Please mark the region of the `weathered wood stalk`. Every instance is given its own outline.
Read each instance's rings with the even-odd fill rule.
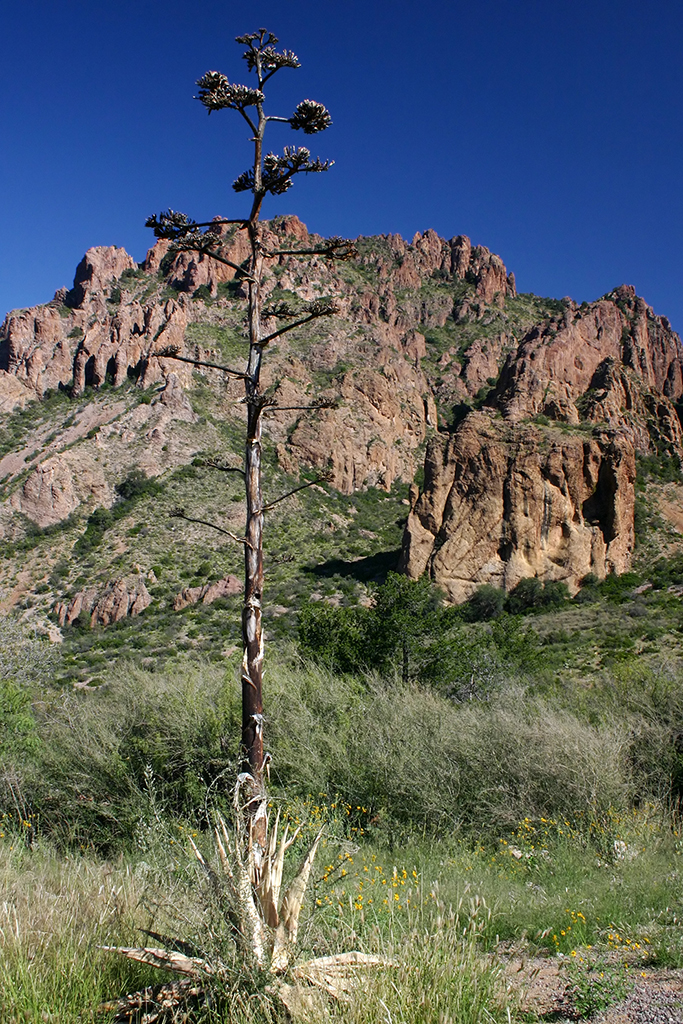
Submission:
[[[242,617],[242,773],[245,779],[245,813],[252,839],[258,850],[256,870],[266,854],[267,810],[264,775],[264,731],[263,686],[264,640],[262,623],[264,578],[263,547],[265,504],[262,480],[262,413],[271,404],[261,387],[261,366],[266,347],[277,337],[312,320],[337,312],[333,301],[321,300],[289,306],[282,302],[269,307],[264,306],[262,286],[264,271],[269,261],[318,255],[334,259],[346,259],[356,254],[353,246],[343,239],[333,239],[318,246],[269,249],[266,240],[272,244],[272,235],[265,234],[259,220],[266,195],[280,195],[289,189],[296,174],[326,171],[331,164],[312,158],[305,147],[285,147],[281,156],[271,153],[264,155],[264,137],[268,122],[279,122],[310,135],[326,129],[332,121],[323,105],[305,99],[289,117],[266,115],[264,85],[282,67],[298,68],[300,63],[291,51],[276,52],[277,39],[265,30],[237,38],[248,47],[243,55],[257,80],[257,88],[230,84],[222,73],[210,71],[199,80],[200,100],[210,112],[225,108],[237,111],[249,126],[254,147],[252,165],[232,184],[236,192],[249,191],[253,197],[248,217],[222,221],[248,233],[250,256],[241,266],[231,261],[223,250],[222,236],[216,232],[216,221],[199,224],[172,210],[147,220],[157,236],[171,240],[171,251],[191,251],[200,253],[234,269],[236,277],[247,283],[249,351],[245,370],[217,367],[244,382],[247,417],[244,463],[246,518],[244,537],[238,539],[221,527],[215,527],[244,545],[245,584]],[[174,353],[178,358],[201,365],[214,365]]]

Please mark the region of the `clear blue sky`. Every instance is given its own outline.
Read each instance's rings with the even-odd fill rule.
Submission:
[[[230,183],[247,164],[248,147],[240,116],[225,110],[209,117],[194,97],[196,79],[207,70],[221,70],[234,82],[249,79],[233,36],[266,25],[303,61],[300,71],[282,70],[271,83],[269,111],[288,115],[302,97],[326,103],[335,123],[323,135],[308,137],[313,153],[337,161],[329,174],[299,178],[291,192],[270,205],[268,212],[294,212],[319,233],[348,235],[398,232],[408,237],[431,226],[446,238],[462,232],[501,255],[522,291],[592,300],[621,282],[629,283],[683,332],[683,117],[683,5],[670,0],[315,0],[186,3],[175,0],[4,0],[0,71],[0,319],[9,308],[48,301],[57,287],[71,283],[76,265],[88,246],[117,244],[140,260],[153,239],[143,225],[146,215],[172,206],[200,220],[244,212],[248,198],[233,194]],[[271,147],[306,140],[284,127],[272,126]]]

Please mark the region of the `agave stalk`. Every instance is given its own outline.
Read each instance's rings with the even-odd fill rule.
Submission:
[[[193,851],[211,888],[213,905],[226,906],[226,923],[245,959],[257,970],[270,972],[285,1003],[288,987],[282,979],[292,965],[302,907],[320,836],[316,836],[283,896],[282,891],[285,856],[298,834],[280,829],[279,815],[270,825],[264,771],[270,755],[264,753],[263,667],[264,653],[262,610],[264,580],[263,547],[265,513],[283,497],[265,503],[262,480],[262,415],[273,403],[261,385],[262,360],[269,344],[291,330],[338,311],[333,301],[321,299],[306,303],[264,305],[262,282],[267,264],[287,259],[323,258],[345,260],[356,256],[355,246],[339,237],[306,248],[298,242],[269,249],[259,220],[265,197],[287,192],[297,174],[326,172],[332,162],[312,158],[308,148],[285,146],[281,154],[264,152],[264,138],[268,122],[279,122],[307,135],[323,131],[332,123],[325,106],[306,98],[289,117],[266,115],[264,86],[281,68],[299,68],[298,58],[290,51],[276,51],[277,38],[264,29],[236,38],[246,48],[242,55],[256,79],[255,88],[230,83],[224,74],[210,70],[198,81],[200,101],[210,113],[226,108],[238,112],[248,126],[253,147],[252,165],[233,182],[234,191],[253,194],[248,216],[219,222],[198,223],[172,209],[147,220],[157,237],[170,240],[170,252],[195,251],[233,269],[247,291],[249,348],[245,369],[237,369],[186,357],[173,350],[157,351],[154,355],[216,368],[243,382],[247,419],[243,473],[246,499],[246,524],[243,538],[217,526],[220,532],[243,546],[245,579],[242,615],[242,771],[235,786],[233,823],[230,828],[219,815],[214,832],[216,863],[209,863],[193,842]],[[226,971],[219,961],[156,947],[110,947],[130,958],[194,977],[220,978]],[[231,261],[219,229],[222,223],[247,233],[250,254],[241,266]],[[331,993],[335,990],[333,957],[298,977]],[[350,969],[351,961],[339,961],[339,970]],[[366,960],[358,952],[352,969]],[[183,509],[172,513],[186,519]]]
[[[276,51],[277,38],[264,29],[236,38],[247,47],[242,56],[256,79],[255,87],[230,83],[224,74],[210,70],[198,81],[199,99],[210,113],[223,109],[236,110],[248,125],[253,146],[252,165],[233,182],[234,191],[252,193],[250,212],[245,218],[221,221],[247,233],[250,255],[241,266],[229,260],[216,222],[198,223],[179,213],[170,210],[146,221],[157,237],[171,240],[171,251],[194,251],[231,267],[247,291],[249,348],[245,370],[217,366],[244,383],[247,418],[244,463],[246,521],[244,537],[234,539],[244,547],[244,597],[242,615],[242,770],[252,792],[244,807],[255,849],[257,873],[262,873],[267,846],[264,743],[263,678],[264,646],[262,610],[264,580],[263,547],[265,512],[280,499],[265,504],[262,481],[262,412],[273,404],[262,388],[261,373],[264,353],[270,343],[291,330],[338,311],[331,300],[317,300],[309,303],[264,305],[262,282],[267,264],[286,258],[307,259],[314,255],[343,260],[357,255],[353,244],[338,238],[305,249],[300,243],[268,249],[259,219],[265,197],[288,192],[296,175],[324,172],[332,163],[312,158],[308,148],[285,146],[281,154],[264,152],[264,138],[269,122],[278,122],[309,135],[322,131],[332,123],[324,105],[304,99],[289,117],[266,115],[264,86],[281,68],[297,68],[301,65],[292,51]],[[166,349],[155,354],[201,365],[210,365]]]

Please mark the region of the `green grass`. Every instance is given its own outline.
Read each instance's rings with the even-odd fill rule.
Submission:
[[[501,953],[510,948],[556,958],[575,988],[575,1006],[586,1013],[624,997],[632,976],[644,968],[682,965],[683,949],[672,909],[681,901],[680,842],[657,809],[574,828],[561,821],[522,821],[515,833],[484,844],[461,841],[427,843],[416,833],[400,847],[387,847],[351,824],[367,818],[366,810],[323,795],[305,802],[280,804],[285,820],[304,823],[301,851],[324,820],[326,831],[309,889],[301,930],[299,960],[354,949],[381,955],[393,965],[367,974],[348,1002],[331,1006],[332,1019],[361,1024],[387,1019],[423,1024],[438,1020],[472,1024],[537,1019],[524,1013],[503,982]],[[97,1005],[164,978],[98,946],[141,944],[140,927],[178,936],[209,951],[217,941],[224,956],[231,956],[215,930],[215,915],[207,915],[187,835],[191,833],[207,854],[207,839],[195,828],[151,814],[139,821],[131,836],[135,846],[118,861],[100,861],[90,852],[61,856],[41,841],[28,848],[15,831],[1,835],[3,904],[0,910],[0,1002],[4,1020],[95,1021]],[[191,1019],[264,1024],[277,1018],[277,1008],[260,981],[235,964],[228,985],[218,987],[212,1014]],[[614,855],[614,833],[623,836],[625,855]],[[599,848],[600,836],[608,830],[610,854]]]
[[[499,954],[510,947],[568,962],[580,1005],[618,997],[621,975],[652,966],[683,966],[683,951],[675,911],[683,896],[682,837],[671,808],[671,731],[679,720],[683,691],[681,671],[670,665],[668,676],[625,664],[606,672],[602,687],[561,691],[510,669],[494,675],[486,657],[475,668],[489,680],[486,696],[457,703],[424,686],[368,676],[339,676],[270,646],[265,686],[273,800],[291,826],[304,825],[292,854],[301,855],[322,823],[325,830],[301,933],[302,957],[356,949],[384,954],[397,964],[364,982],[363,996],[333,1010],[333,1018],[361,1024],[386,1017],[423,1024],[436,1019],[481,1023],[525,1019],[501,983]],[[54,691],[40,641],[27,645],[18,626],[3,655],[7,679],[23,668],[22,684],[32,698],[15,709],[24,719],[30,706],[35,721],[27,744],[15,746],[3,783],[0,991],[6,1020],[39,1019],[44,1009],[65,1021],[93,1019],[94,1004],[150,982],[150,973],[96,950],[103,943],[135,944],[140,926],[200,942],[203,920],[187,833],[207,847],[207,808],[217,803],[229,815],[239,729],[238,651],[229,662],[198,662],[189,656],[148,672],[107,655],[98,666],[101,689],[72,695]],[[275,1020],[272,1002],[258,985],[246,1002],[241,974],[215,1009],[213,1020]],[[133,640],[125,626],[105,633]],[[609,965],[598,986],[602,961]]]
[[[0,1016],[10,1024],[28,1021],[53,1021],[68,1024],[103,1020],[96,1010],[99,1003],[160,980],[151,969],[102,951],[101,944],[130,944],[139,942],[137,928],[146,918],[139,905],[144,892],[144,875],[136,873],[134,864],[113,865],[76,855],[67,858],[56,855],[49,847],[41,846],[29,851],[18,837],[5,834],[1,843],[0,887],[3,901],[0,905]]]

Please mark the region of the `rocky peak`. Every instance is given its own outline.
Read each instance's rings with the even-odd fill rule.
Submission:
[[[565,581],[574,591],[583,575],[625,571],[629,567],[634,543],[635,453],[664,452],[683,463],[683,435],[675,403],[683,393],[681,342],[665,318],[657,317],[631,286],[623,285],[596,302],[579,306],[569,298],[555,304],[551,314],[530,327],[517,346],[509,351],[496,384],[487,397],[484,411],[467,413],[448,438],[433,438],[427,449],[424,492],[414,498],[406,530],[402,566],[414,577],[428,570],[454,600],[464,600],[477,584],[492,582],[510,589],[526,575]],[[474,342],[468,351],[469,360],[480,362],[484,353]],[[497,259],[484,256],[485,264],[495,268]],[[468,252],[461,241],[457,252]]]
[[[120,277],[127,270],[135,270],[138,266],[124,249],[113,246],[106,247],[102,246],[89,249],[77,267],[72,288],[64,297],[65,305],[80,309],[90,294],[104,292],[108,285]]]
[[[675,402],[683,394],[682,351],[679,337],[627,286],[622,286],[609,296],[580,309],[570,302],[562,314],[533,327],[522,340],[517,349],[509,353],[490,403],[501,410],[506,419],[513,421],[542,414],[556,420],[577,424],[584,418],[621,425],[628,403],[626,394],[614,404],[596,401],[596,392],[605,391],[605,386],[628,388],[623,370],[632,370],[632,383],[636,390],[660,394]],[[619,373],[608,372],[608,367],[619,367]]]

